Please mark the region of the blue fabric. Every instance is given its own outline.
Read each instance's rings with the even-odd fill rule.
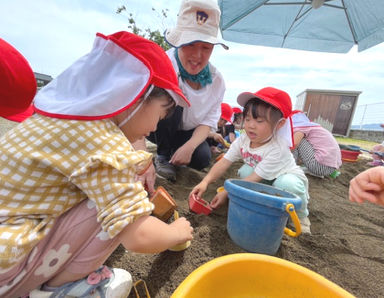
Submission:
[[[301,198],[302,202],[300,210],[296,210],[297,215],[301,219],[305,217],[309,214],[307,207],[308,202],[307,195],[306,187],[304,183],[300,178],[293,174],[285,174],[280,176],[273,181],[272,186],[273,186],[282,190],[290,192],[297,195]],[[250,166],[245,164],[238,170],[238,174],[242,180],[243,179],[253,173],[254,169]],[[265,183],[265,180],[260,182]]]
[[[178,49],[174,50],[176,60],[178,65],[180,75],[183,80],[190,80],[190,81],[199,83],[202,87],[212,83],[212,78],[211,73],[209,69],[209,64],[206,65],[204,69],[199,72],[198,74],[194,75],[189,74],[184,68],[181,63],[178,56]]]
[[[299,0],[295,0],[299,4],[293,5],[291,0],[241,0],[237,1],[229,0],[218,0],[221,11],[221,20],[220,25],[222,36],[225,40],[248,44],[304,50],[313,51],[343,53],[347,52],[357,43],[359,52],[378,44],[384,41],[384,9],[383,0],[337,0],[326,2],[319,9],[313,9],[309,0],[306,4]],[[283,3],[288,1],[290,5],[269,5],[275,2]],[[347,14],[352,25],[348,23]],[[345,5],[343,9],[343,1]]]
[[[60,287],[56,288],[49,298],[64,298],[69,296],[80,297],[90,297],[92,292],[97,291],[100,298],[105,298],[105,291],[108,285],[114,277],[114,273],[112,271],[112,277],[101,280],[98,284],[90,285],[87,281],[87,277],[83,279],[76,281],[67,283]],[[98,272],[97,273],[101,272],[104,266],[102,266],[94,272]]]

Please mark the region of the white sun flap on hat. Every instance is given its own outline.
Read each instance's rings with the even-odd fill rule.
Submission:
[[[75,119],[99,119],[111,117],[132,105],[143,93],[148,86],[151,75],[151,71],[146,65],[133,55],[121,48],[113,42],[97,36],[92,51],[78,60],[40,91],[35,98],[34,105],[43,114],[49,114],[64,118]]]
[[[292,116],[293,127],[307,127],[320,126],[320,124],[310,121],[308,117],[302,112],[294,112]]]
[[[277,129],[276,137],[280,139],[284,139],[284,140],[288,145],[291,149],[293,147],[294,143],[293,137],[292,122],[291,117],[287,117],[285,122],[283,126],[278,130]]]

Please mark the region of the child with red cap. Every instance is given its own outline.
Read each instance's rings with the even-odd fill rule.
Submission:
[[[37,87],[36,80],[29,64],[25,58],[11,45],[4,40],[0,38],[0,107],[1,111],[0,122],[0,136],[33,114],[33,105],[25,105],[30,102],[31,102],[36,93]]]
[[[34,99],[35,114],[24,121],[0,138],[0,199],[2,207],[0,211],[0,297],[18,297],[28,295],[32,297],[127,297],[132,285],[132,279],[128,271],[102,266],[104,262],[121,243],[127,250],[145,253],[156,253],[192,239],[193,230],[186,218],[180,218],[172,223],[167,224],[150,215],[154,207],[150,201],[141,182],[136,181],[136,176],[143,172],[151,163],[152,155],[144,151],[135,151],[131,144],[155,130],[159,119],[165,118],[177,105],[188,106],[189,102],[181,92],[172,64],[165,52],[156,44],[126,31],[106,36],[98,33],[91,52],[78,60],[39,92]],[[1,97],[0,117],[23,111],[30,105],[33,96],[21,96],[14,99]],[[5,48],[0,47],[3,58],[13,54]]]
[[[240,94],[237,99],[238,103],[244,107],[244,126],[245,132],[233,142],[226,154],[215,164],[201,182],[192,189],[191,193],[201,197],[206,190],[209,184],[215,181],[236,161],[242,159],[245,163],[239,170],[240,178],[248,181],[269,183],[275,187],[298,195],[301,199],[301,206],[297,213],[301,223],[303,233],[310,233],[310,223],[308,216],[307,202],[309,198],[308,189],[308,181],[303,171],[296,163],[290,151],[293,141],[291,121],[292,106],[290,97],[286,92],[272,87],[266,87],[254,93],[246,92]],[[211,208],[218,208],[228,201],[226,190],[217,193],[211,203]]]
[[[222,144],[221,148],[226,148],[228,145],[228,137],[230,137],[233,141],[235,137],[234,131],[234,127],[231,122],[232,115],[233,113],[232,108],[229,104],[225,103],[221,103],[221,115],[217,125],[218,128],[216,132],[212,130],[209,132],[207,141],[210,146],[213,153],[219,153],[220,151],[218,145]],[[227,125],[228,121],[231,124]]]

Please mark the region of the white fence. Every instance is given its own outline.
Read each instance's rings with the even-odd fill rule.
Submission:
[[[357,105],[354,116],[352,122],[352,127],[356,129],[371,130],[382,130],[380,124],[384,123],[384,102],[369,104],[361,105]]]

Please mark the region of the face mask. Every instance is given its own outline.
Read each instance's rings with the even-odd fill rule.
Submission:
[[[138,104],[134,110],[117,126],[120,128],[126,124],[137,112],[141,107],[147,98],[148,98],[154,87],[154,85],[151,85],[148,90],[145,94],[142,101]]]

